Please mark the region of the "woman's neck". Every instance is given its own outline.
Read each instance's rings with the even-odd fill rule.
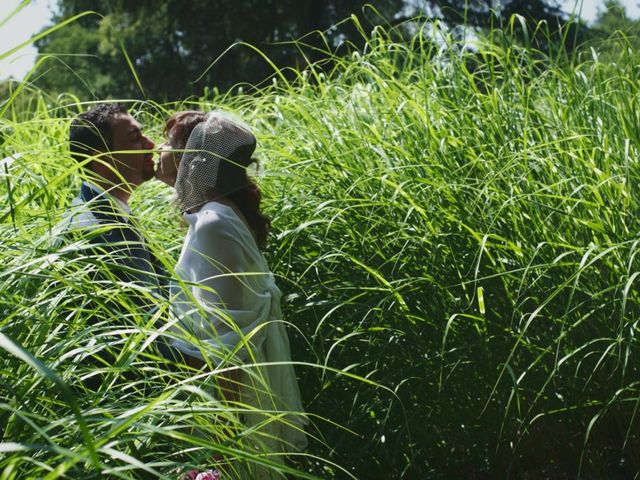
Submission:
[[[225,205],[229,207],[234,210],[237,215],[245,224],[251,233],[254,238],[256,238],[256,234],[251,227],[248,222],[244,215],[240,209],[237,204],[227,197],[220,197],[214,201]]]
[[[241,219],[244,223],[248,224],[245,218],[237,204],[230,199],[226,197],[221,197],[214,200],[214,201],[225,205],[233,209],[236,213]]]

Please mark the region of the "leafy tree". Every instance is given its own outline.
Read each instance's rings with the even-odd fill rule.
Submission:
[[[505,33],[511,29],[521,39],[526,38],[532,45],[544,51],[560,48],[571,50],[583,40],[582,31],[587,29],[583,25],[570,20],[561,7],[562,2],[558,0],[454,0],[432,0],[432,7],[439,17],[449,24],[458,25],[463,24],[483,30],[494,29],[502,29]],[[507,25],[516,13],[524,23],[517,22],[516,29],[512,29]],[[527,29],[526,36],[523,28]]]
[[[338,28],[329,28],[354,12],[362,12],[365,1],[336,0],[331,2],[318,2],[311,0],[266,1],[250,0],[241,2],[196,0],[186,2],[179,0],[126,2],[122,0],[59,0],[59,12],[53,20],[57,22],[87,10],[94,10],[97,14],[82,18],[71,28],[64,28],[36,43],[40,53],[56,55],[58,59],[46,64],[52,71],[44,72],[38,83],[48,90],[71,91],[82,97],[144,96],[159,100],[170,100],[203,94],[205,87],[226,89],[237,83],[246,82],[256,84],[273,74],[272,62],[280,68],[302,66],[321,57],[321,50],[334,48],[341,42],[363,42],[362,36],[352,23],[345,22]],[[379,6],[381,15],[390,17],[401,8],[402,0],[387,0]],[[289,41],[302,37],[309,32],[327,30],[324,35],[318,33],[304,37],[298,46]],[[251,47],[238,45],[225,53],[229,46],[241,42],[258,47],[268,59]]]
[[[603,10],[599,10],[598,15],[591,29],[591,41],[587,43],[587,47],[593,47],[598,52],[601,61],[617,61],[622,54],[624,56],[640,52],[640,21],[631,19],[627,14],[625,7],[619,0],[606,0]]]
[[[619,0],[606,0],[603,10],[599,10],[594,26],[596,30],[606,34],[612,34],[617,31],[621,31],[633,35],[637,36],[640,31],[639,29],[638,22],[629,18],[625,8]]]
[[[434,0],[433,4],[441,13],[444,20],[454,24],[466,23],[472,25],[482,27],[489,27],[494,22],[510,18],[514,14],[519,14],[532,23],[546,20],[552,27],[565,23],[566,15],[562,12],[559,1],[555,0],[548,1],[542,0],[525,1],[521,0],[510,0],[497,2],[493,0]]]
[[[326,57],[327,50],[343,54],[362,45],[364,38],[356,23],[341,21],[356,13],[367,34],[374,24],[399,23],[410,15],[422,13],[436,16],[450,24],[466,23],[482,28],[499,24],[515,12],[532,21],[545,20],[554,29],[564,21],[557,0],[528,2],[517,0],[501,2],[498,9],[491,9],[495,2],[487,0],[462,0],[411,2],[404,0],[380,0],[367,7],[367,0],[247,0],[240,2],[229,0],[167,0],[160,2],[148,0],[129,2],[122,0],[58,0],[58,12],[53,21],[58,22],[89,9],[97,13],[81,18],[70,27],[61,29],[36,43],[40,53],[54,56],[41,70],[38,85],[52,92],[70,92],[82,98],[143,97],[159,100],[181,99],[193,95],[201,96],[207,87],[225,90],[238,83],[257,84],[275,73],[271,62],[290,76],[294,74],[286,67],[304,68],[306,64]]]
[[[594,24],[594,31],[602,36],[609,36],[617,32],[621,32],[628,37],[632,45],[636,47],[640,46],[640,21],[629,18],[623,4],[618,0],[609,0],[605,2],[604,9],[599,11],[598,16]]]

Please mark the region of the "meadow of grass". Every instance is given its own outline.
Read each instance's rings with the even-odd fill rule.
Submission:
[[[544,54],[497,31],[466,48],[450,39],[434,43],[427,24],[405,42],[381,28],[369,33],[366,50],[336,61],[331,73],[312,66],[291,81],[276,73],[274,83],[245,94],[223,95],[165,105],[132,101],[131,108],[158,142],[164,118],[175,110],[225,108],[240,114],[256,130],[263,167],[259,180],[274,230],[266,255],[284,293],[283,305],[305,406],[314,424],[309,450],[289,464],[291,478],[634,478],[640,471],[638,320],[639,242],[638,198],[640,122],[637,55],[618,40],[619,56],[604,63],[593,48],[569,55],[561,49]],[[235,417],[243,406],[222,404],[211,392],[217,377],[162,363],[150,346],[155,322],[168,312],[166,303],[152,313],[112,307],[130,286],[91,280],[100,263],[78,245],[56,250],[47,239],[79,185],[79,167],[68,158],[66,139],[69,118],[88,106],[70,97],[52,98],[25,88],[3,105],[1,182],[2,203],[0,297],[0,426],[0,478],[174,478],[187,467],[208,464],[215,453],[230,459],[230,479],[257,464],[284,474],[284,468],[256,450],[250,433]],[[184,233],[167,187],[151,181],[137,190],[131,201],[152,244],[169,266],[175,261]],[[100,351],[111,351],[111,362],[88,361]],[[32,103],[15,107],[19,98],[28,94]]]

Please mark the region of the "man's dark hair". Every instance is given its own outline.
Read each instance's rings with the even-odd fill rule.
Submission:
[[[78,115],[72,122],[70,126],[69,136],[70,146],[70,154],[76,161],[81,162],[85,160],[89,156],[95,155],[98,152],[105,152],[109,151],[112,145],[112,123],[115,116],[128,113],[127,107],[123,104],[119,103],[105,103],[97,106],[85,112]]]

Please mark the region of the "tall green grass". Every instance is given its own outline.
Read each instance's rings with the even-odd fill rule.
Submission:
[[[311,65],[291,82],[276,74],[274,83],[250,94],[220,96],[168,105],[134,102],[132,108],[158,141],[164,117],[175,110],[225,108],[241,114],[256,130],[264,171],[258,179],[275,229],[266,254],[284,292],[283,303],[305,404],[314,424],[311,446],[292,464],[299,472],[324,478],[398,478],[547,477],[632,478],[640,472],[638,333],[638,150],[640,131],[637,53],[624,48],[615,62],[600,62],[596,48],[567,56],[563,52],[544,54],[500,31],[478,39],[471,50],[447,37],[436,42],[428,23],[401,42],[393,29],[369,32],[366,51],[334,59],[332,72]],[[37,91],[33,107],[20,114],[9,105],[2,123],[3,156],[22,155],[2,164],[0,188],[8,200],[2,207],[1,339],[2,357],[0,478],[174,477],[187,466],[206,464],[216,452],[229,458],[234,472],[261,464],[283,470],[255,450],[243,425],[236,420],[237,405],[225,405],[212,396],[216,375],[199,375],[185,367],[167,368],[148,345],[155,319],[131,308],[128,315],[110,319],[107,298],[118,301],[122,285],[93,285],[86,271],[101,265],[84,257],[82,247],[60,252],[47,246],[47,231],[57,223],[78,185],[78,167],[68,159],[65,142],[68,120],[83,106],[73,99],[52,99]],[[172,265],[185,234],[164,186],[149,182],[136,192],[132,202],[154,247]],[[110,348],[117,361],[107,365],[89,364],[89,353]],[[99,372],[99,390],[86,389],[86,378]],[[103,320],[88,327],[90,314]],[[81,306],[92,296],[91,312]]]

